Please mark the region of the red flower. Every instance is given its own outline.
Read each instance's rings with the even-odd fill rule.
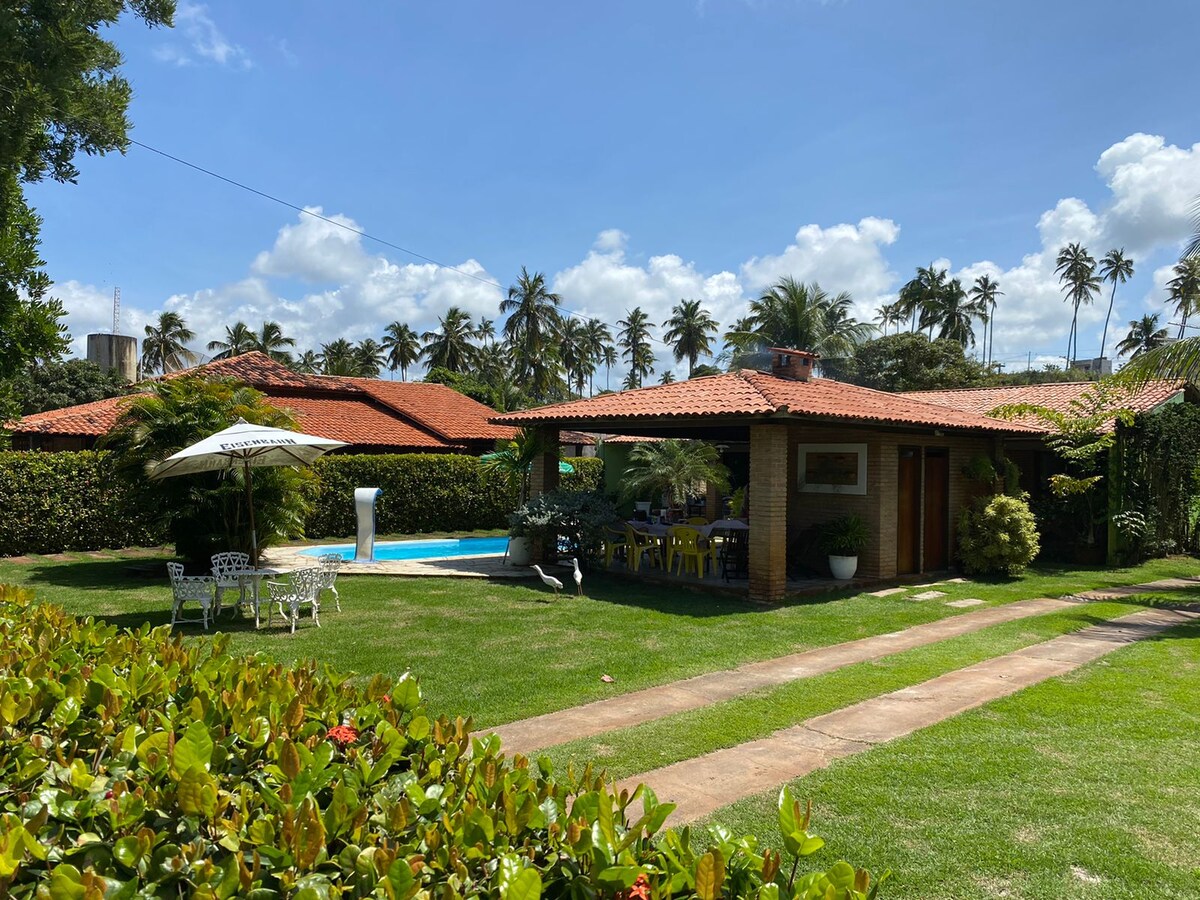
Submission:
[[[389,694],[385,694],[380,698],[382,703],[390,705],[391,703],[391,698]]]
[[[651,892],[649,881],[645,874],[639,874],[636,879],[633,886],[628,890],[627,894],[628,900],[650,900]]]
[[[354,742],[358,739],[359,733],[356,729],[350,726],[340,725],[329,729],[327,733],[326,738],[341,746],[345,746]]]

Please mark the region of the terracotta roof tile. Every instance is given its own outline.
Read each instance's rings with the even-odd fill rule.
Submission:
[[[497,417],[492,421],[516,425],[557,421],[571,427],[586,427],[586,423],[626,421],[632,422],[692,417],[758,418],[778,413],[829,419],[1006,433],[1035,433],[1035,429],[1016,423],[988,418],[979,414],[826,379],[795,381],[765,373],[746,370],[595,397]]]
[[[490,424],[489,419],[495,415],[495,410],[442,384],[418,382],[400,382],[358,378],[342,379],[432,431],[452,441],[511,439],[516,432],[513,428]]]
[[[115,424],[120,412],[119,405],[124,397],[101,400],[23,417],[12,429],[16,433],[55,434],[77,436],[97,436],[107,433]]]
[[[315,398],[298,396],[273,397],[267,396],[272,405],[291,410],[295,414],[299,428],[305,432],[355,445],[409,447],[416,449],[445,450],[449,446],[445,441],[394,416],[390,412],[362,399]]]

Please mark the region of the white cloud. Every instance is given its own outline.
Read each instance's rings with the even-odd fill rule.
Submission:
[[[113,323],[113,289],[84,283],[74,280],[55,282],[49,294],[59,299],[68,313],[67,319],[72,339],[71,352],[80,357],[86,356],[86,335],[90,333],[111,332]],[[129,297],[124,297],[122,304],[119,326],[119,333],[136,335],[140,342],[145,324],[151,319],[150,313],[139,305],[129,303]]]
[[[155,49],[154,56],[161,61],[178,66],[190,65],[198,61],[206,61],[221,66],[251,68],[254,64],[244,49],[227,38],[210,16],[206,5],[184,1],[178,5],[175,16],[176,29],[188,40],[186,48],[171,42]]]
[[[360,235],[346,229],[362,230],[352,218],[335,214],[319,219],[313,215],[324,215],[322,207],[306,207],[310,215],[301,215],[297,223],[284,226],[280,231],[272,249],[258,253],[251,270],[257,274],[300,279],[317,283],[341,283],[365,277],[373,264],[362,248]]]

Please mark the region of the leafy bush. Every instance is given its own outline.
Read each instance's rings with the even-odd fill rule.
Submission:
[[[820,545],[823,552],[835,556],[856,556],[865,549],[869,541],[869,533],[865,524],[858,515],[851,515],[832,520],[821,526]]]
[[[963,512],[958,528],[958,553],[965,570],[973,574],[999,574],[1009,576],[1020,574],[1038,554],[1040,546],[1036,521],[1025,498],[1005,495],[997,495],[986,498],[980,498]]]
[[[577,491],[561,488],[535,498],[522,505],[509,517],[510,533],[513,537],[528,537],[548,543],[565,540],[564,552],[583,561],[592,559],[599,552],[606,528],[620,517],[611,499],[596,491]]]
[[[89,550],[155,543],[164,539],[164,532],[153,523],[153,500],[143,484],[117,477],[111,454],[87,451],[54,453],[0,452],[0,556],[28,553],[53,553],[68,550]]]
[[[657,834],[673,808],[644,788],[617,796],[588,767],[580,777],[556,782],[546,764],[502,755],[498,737],[471,740],[469,721],[430,718],[413,677],[353,680],[306,663],[277,664],[261,656],[231,656],[225,637],[185,642],[165,628],[128,631],[71,617],[17,589],[0,587],[0,745],[0,895],[19,898],[249,897],[253,898],[444,897],[534,900],[541,898],[842,898],[852,900],[876,896],[867,874],[844,863],[798,877],[792,860],[717,828],[707,846],[688,829]],[[783,791],[779,819],[784,850],[797,861],[823,847],[798,804]]]

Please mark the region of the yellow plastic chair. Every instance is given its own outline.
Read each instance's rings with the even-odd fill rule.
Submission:
[[[694,569],[698,578],[703,579],[705,570],[705,560],[709,553],[709,549],[700,547],[701,534],[697,529],[687,526],[678,526],[672,529],[671,538],[671,544],[669,552],[671,558],[678,557],[678,570],[676,574],[683,575],[690,568]]]
[[[708,524],[708,519],[703,516],[692,516],[687,519],[687,524],[691,526],[703,526]]]
[[[649,533],[638,531],[631,526],[627,526],[626,532],[628,565],[633,572],[640,571],[643,556],[647,557],[652,567],[661,564],[661,552],[657,538]]]
[[[627,533],[628,529],[621,529],[609,526],[606,529],[606,536],[604,542],[604,548],[605,564],[608,569],[612,567],[614,557],[621,555],[628,558],[628,552],[629,545]]]

